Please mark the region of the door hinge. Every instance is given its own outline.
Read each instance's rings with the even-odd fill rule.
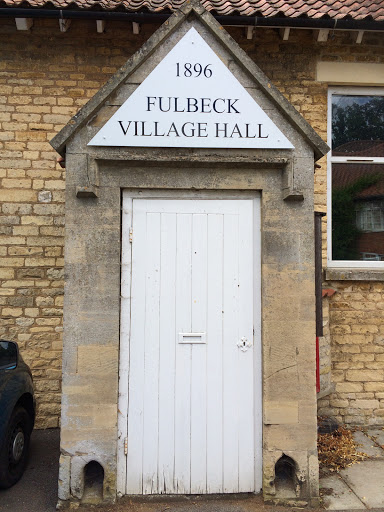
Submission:
[[[127,436],[124,440],[124,455],[126,456],[128,452],[128,443]]]
[[[132,243],[133,239],[133,228],[131,227],[129,231],[129,242]]]

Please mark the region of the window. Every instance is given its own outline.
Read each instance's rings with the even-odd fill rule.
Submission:
[[[384,90],[377,88],[333,88],[329,90],[328,107],[328,138],[331,148],[328,158],[329,175],[328,180],[328,258],[330,267],[363,267],[367,268],[384,267]]]

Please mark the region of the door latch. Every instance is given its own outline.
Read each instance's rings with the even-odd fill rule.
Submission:
[[[237,345],[241,350],[241,351],[245,352],[249,349],[248,348],[252,347],[252,342],[247,339],[246,337],[242,337],[237,343]]]

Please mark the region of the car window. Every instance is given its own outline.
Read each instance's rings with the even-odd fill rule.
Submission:
[[[17,348],[16,344],[10,342],[4,341],[0,341],[0,370],[8,369],[12,369],[16,368],[17,364]]]

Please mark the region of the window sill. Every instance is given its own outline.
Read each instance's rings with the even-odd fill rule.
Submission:
[[[353,269],[349,268],[325,268],[325,280],[328,281],[384,281],[384,269],[367,269],[357,268]]]

